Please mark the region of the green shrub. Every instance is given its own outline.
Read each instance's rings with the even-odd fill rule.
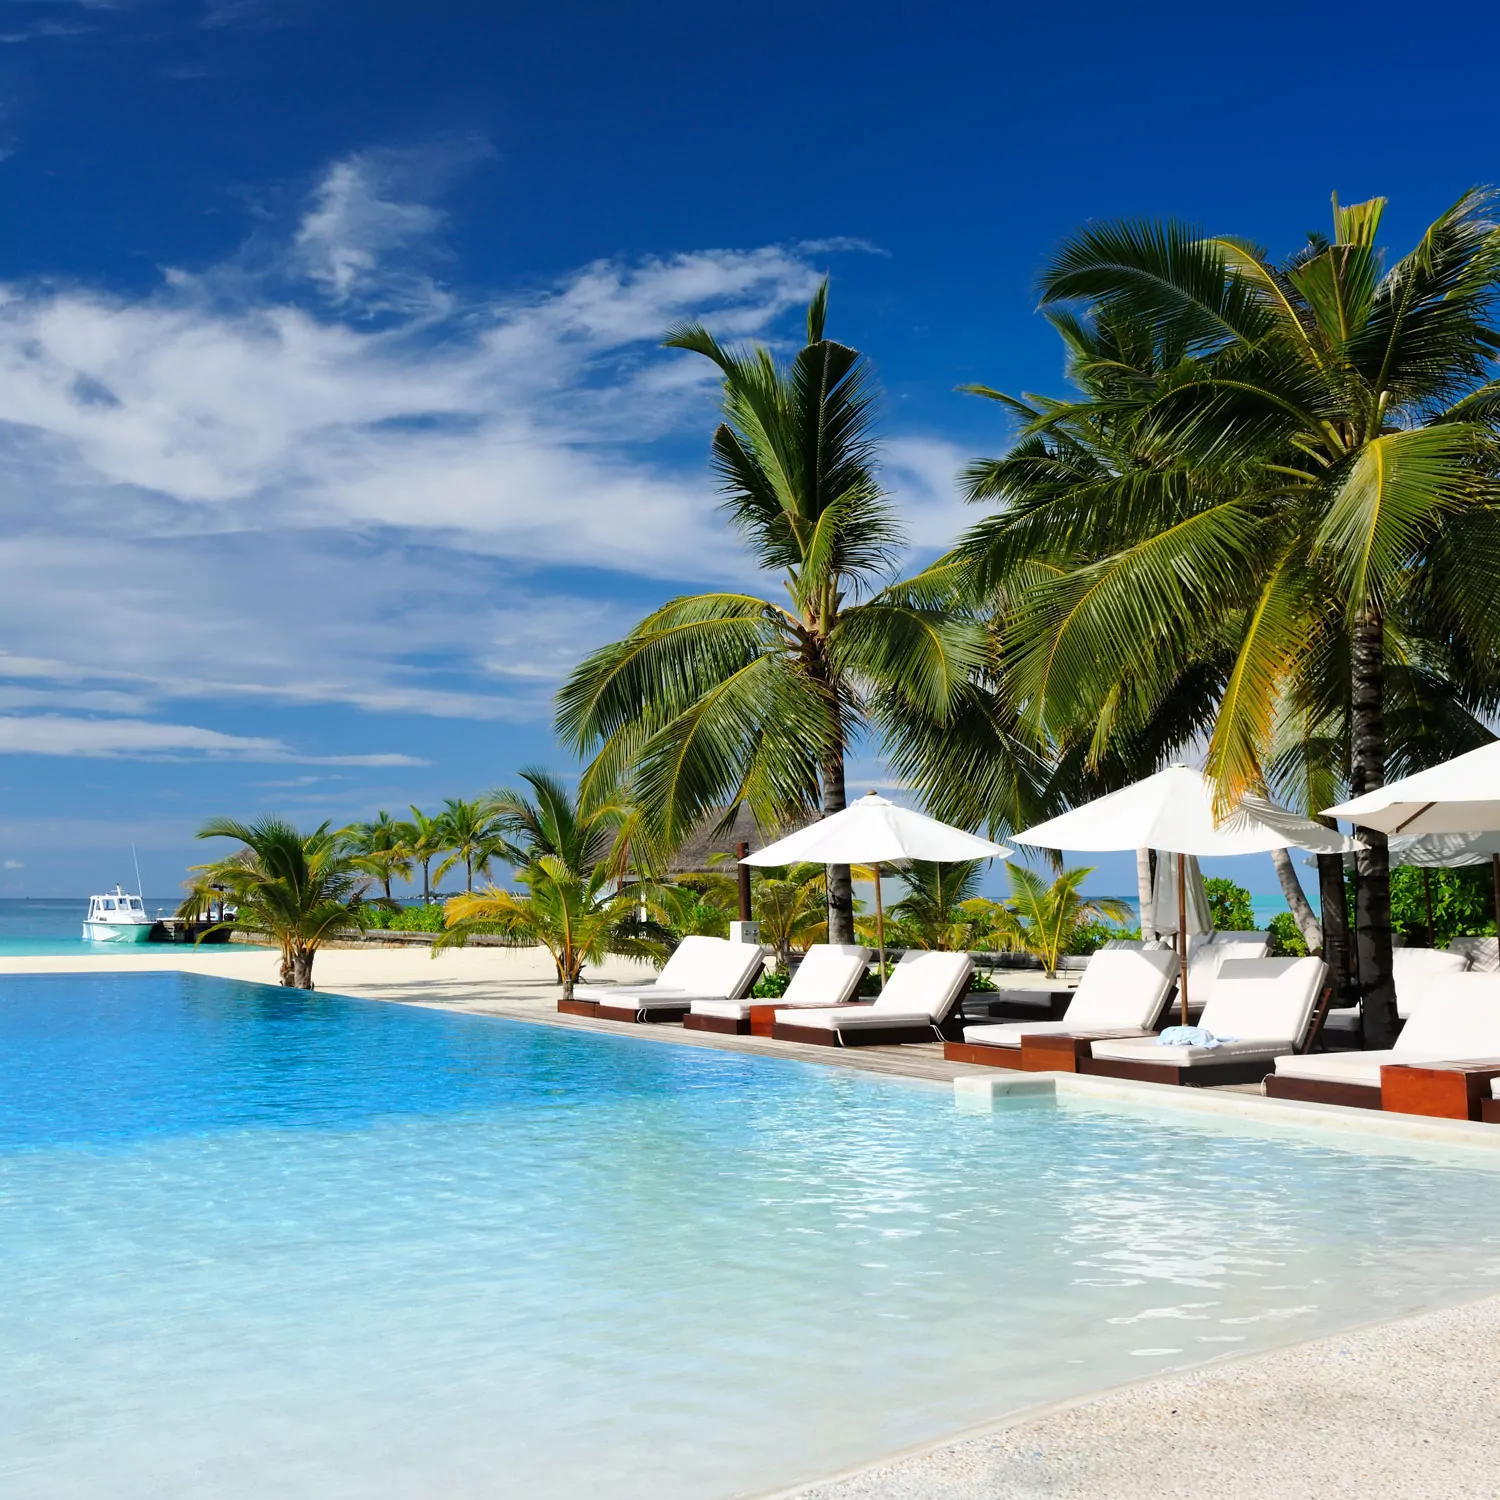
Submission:
[[[438,933],[444,931],[444,909],[441,903],[410,906],[393,909],[378,907],[368,909],[372,928],[383,930]]]
[[[976,968],[969,981],[968,989],[970,993],[996,993],[997,987],[988,972]]]
[[[1294,917],[1290,912],[1282,912],[1274,916],[1268,925],[1270,934],[1269,957],[1307,957],[1308,949]]]
[[[754,984],[751,993],[752,998],[765,1000],[781,998],[786,993],[791,977],[789,972],[784,967],[773,970],[766,970]]]
[[[1428,945],[1428,893],[1430,888],[1432,907],[1433,945],[1440,948],[1459,935],[1491,935],[1495,934],[1493,878],[1487,866],[1426,870],[1413,866],[1396,866],[1391,869],[1391,905],[1393,930],[1410,945]],[[1354,881],[1348,882],[1352,925]]]
[[[1214,928],[1225,931],[1247,931],[1255,929],[1251,893],[1226,877],[1212,877],[1204,881]]]
[[[1065,949],[1066,954],[1085,956],[1098,951],[1106,941],[1122,939],[1140,938],[1140,927],[1129,928],[1102,921],[1082,923],[1075,929]]]

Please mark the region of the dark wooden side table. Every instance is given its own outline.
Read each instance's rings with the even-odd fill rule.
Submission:
[[[1079,1061],[1091,1057],[1092,1043],[1097,1040],[1148,1037],[1155,1033],[1139,1029],[1115,1029],[1089,1032],[1022,1034],[1020,1048],[1021,1056],[1020,1067],[1024,1071],[1080,1072]]]
[[[1491,1081],[1500,1075],[1500,1059],[1484,1059],[1444,1064],[1414,1065],[1386,1065],[1381,1068],[1381,1102],[1384,1111],[1463,1120],[1482,1119],[1481,1105],[1491,1094]]]

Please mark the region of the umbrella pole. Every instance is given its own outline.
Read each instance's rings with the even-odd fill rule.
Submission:
[[[1178,900],[1178,932],[1180,967],[1181,1025],[1189,1025],[1188,962],[1188,941],[1186,927],[1185,858],[1180,852],[1177,856]]]
[[[1433,910],[1431,875],[1430,867],[1423,869],[1425,897],[1427,930],[1429,944],[1429,948],[1435,948],[1435,928]]]
[[[877,931],[879,962],[879,985],[882,993],[885,985],[886,973],[882,896],[881,891],[881,870],[879,862],[873,865],[876,907],[877,911]]]

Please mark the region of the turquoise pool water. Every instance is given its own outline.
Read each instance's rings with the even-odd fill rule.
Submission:
[[[1483,1293],[1500,1281],[1500,1183],[1483,1166],[1200,1130],[1171,1118],[1042,1105],[966,1116],[941,1092],[815,1067],[176,975],[0,979],[0,1492],[41,1500],[201,1500],[205,1498],[675,1500],[757,1494],[1024,1407],[1185,1364]]]

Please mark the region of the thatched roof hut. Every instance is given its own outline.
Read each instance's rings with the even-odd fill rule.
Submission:
[[[674,875],[716,873],[733,876],[736,870],[735,859],[738,844],[743,841],[754,851],[816,820],[818,814],[811,814],[770,829],[761,828],[747,807],[742,804],[736,811],[734,819],[727,832],[715,832],[723,816],[722,810],[705,817],[679,847],[669,863],[669,872]]]

